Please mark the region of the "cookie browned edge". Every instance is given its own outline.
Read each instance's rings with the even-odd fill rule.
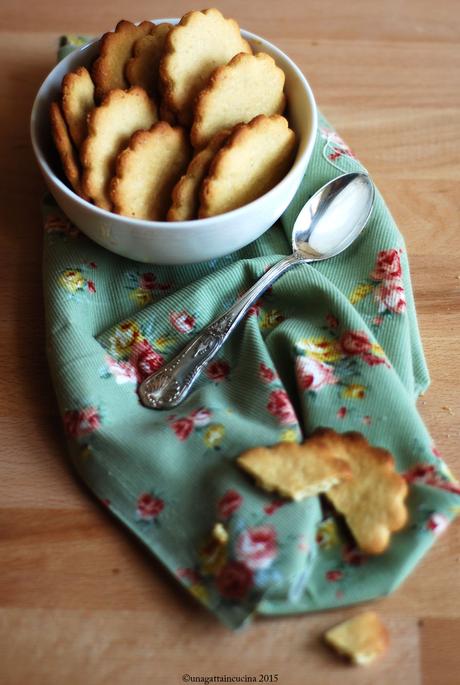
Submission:
[[[76,193],[85,199],[87,199],[82,191],[81,182],[81,173],[77,155],[73,146],[68,129],[67,125],[58,102],[52,102],[49,109],[52,137],[61,161],[65,176]]]
[[[190,26],[194,19],[194,15],[201,14],[208,14],[216,11],[227,21],[232,23],[240,36],[242,43],[248,47],[248,52],[252,54],[252,49],[249,43],[241,34],[241,30],[238,23],[235,19],[226,17],[216,7],[203,10],[194,10],[187,13],[183,16],[178,24],[173,27],[166,38],[164,46],[163,56],[160,62],[159,72],[162,94],[166,103],[167,109],[176,114],[178,113],[178,108],[174,102],[173,89],[174,80],[170,79],[167,69],[170,56],[176,51],[173,43],[175,37],[182,27]]]
[[[110,91],[104,98],[99,106],[96,106],[89,112],[87,120],[88,126],[88,136],[83,142],[80,151],[80,160],[83,168],[81,185],[84,193],[92,199],[92,190],[88,187],[87,170],[92,166],[91,161],[88,157],[88,150],[90,138],[95,135],[95,129],[100,110],[110,105],[111,101],[120,97],[120,93],[124,94],[139,91],[150,101],[157,107],[155,100],[148,96],[145,90],[139,86],[133,86],[128,89],[115,89]]]
[[[228,68],[238,66],[240,62],[244,61],[246,57],[249,53],[240,52],[231,59],[226,65],[222,65],[215,68],[210,77],[206,87],[199,92],[195,101],[193,116],[193,123],[190,134],[191,140],[193,147],[197,149],[201,147],[197,138],[197,127],[201,122],[203,118],[203,102],[209,93],[222,79]],[[286,97],[284,92],[279,110],[275,112],[271,116],[277,114],[282,114],[286,106]],[[259,52],[252,56],[258,59],[258,55],[265,55],[271,59],[276,67],[282,71],[273,58],[266,53]]]
[[[198,162],[197,158],[208,150],[208,148],[214,149],[216,154],[225,143],[230,134],[230,130],[228,129],[216,134],[205,148],[197,152],[190,162],[185,174],[179,180],[174,187],[172,193],[172,202],[167,214],[167,221],[182,221],[185,219],[176,219],[175,212],[182,203],[182,194],[183,184],[188,176],[195,173],[195,168]],[[212,157],[204,173],[203,179],[206,177],[213,159]],[[199,197],[200,187],[198,187],[196,196],[197,206],[197,213],[199,205]],[[198,218],[194,215],[191,219],[185,220],[192,220]]]
[[[168,22],[163,22],[159,24],[152,24],[153,27],[150,32],[143,36],[140,36],[134,43],[131,57],[127,62],[125,66],[124,72],[126,80],[129,85],[141,85],[132,82],[132,70],[135,64],[142,56],[143,51],[139,49],[140,44],[142,40],[150,36],[154,36],[160,27],[164,30],[164,26],[168,29],[164,38],[166,41],[166,36],[173,27],[173,25]],[[159,72],[156,74],[155,85],[155,89],[147,92],[154,97],[158,97],[160,93]],[[158,63],[158,70],[159,68],[159,61]]]
[[[136,149],[143,146],[145,140],[148,140],[152,132],[162,131],[168,132],[172,129],[179,129],[183,134],[184,140],[190,149],[190,144],[184,128],[180,126],[173,127],[168,122],[160,120],[154,124],[150,129],[144,130],[139,130],[133,133],[130,138],[129,143],[117,156],[115,173],[110,183],[110,189],[109,193],[113,208],[113,212],[120,214],[121,204],[116,202],[115,197],[116,189],[124,172],[125,161],[124,158],[130,151],[136,151]]]
[[[73,71],[67,73],[62,80],[61,91],[62,95],[61,100],[61,107],[64,118],[68,123],[70,113],[68,107],[68,93],[76,79],[86,74],[92,80],[91,75],[85,67],[81,66]],[[86,123],[79,127],[78,140],[75,140],[75,133],[73,136],[69,124],[67,123],[69,133],[77,149],[81,144],[86,136],[87,129],[83,134],[86,124]]]
[[[269,120],[277,118],[285,120],[289,129],[289,123],[286,118],[281,115],[276,114],[270,117],[263,115],[259,115],[253,118],[250,122],[238,124],[231,129],[231,132],[227,141],[218,152],[211,165],[207,175],[202,184],[200,196],[199,218],[210,218],[206,215],[202,216],[208,204],[206,200],[206,195],[208,191],[209,183],[218,170],[223,158],[225,159],[225,154],[228,149],[239,144],[245,138],[248,133],[249,129],[258,127],[260,122],[269,119]]]
[[[97,58],[93,63],[91,69],[91,76],[95,85],[95,98],[97,102],[101,100],[109,93],[102,84],[107,78],[107,71],[105,65],[105,61],[111,48],[112,43],[116,34],[122,33],[128,28],[137,27],[145,29],[146,34],[152,29],[153,25],[150,21],[143,21],[138,24],[134,24],[127,20],[120,20],[117,24],[114,31],[106,32],[101,38],[99,42],[99,54]],[[124,88],[130,88],[123,73],[125,81]]]
[[[341,444],[353,443],[364,451],[371,451],[379,465],[386,467],[389,476],[391,475],[395,486],[394,491],[394,499],[397,499],[403,505],[408,494],[408,487],[407,482],[396,469],[395,459],[391,453],[384,448],[378,447],[371,444],[362,433],[354,431],[342,433],[338,433],[332,429],[320,427],[314,431],[310,437],[318,436],[317,437],[335,441]],[[365,550],[368,554],[381,554],[388,548],[391,538],[391,533],[401,530],[407,522],[409,513],[407,506],[400,506],[397,511],[392,511],[393,517],[388,523],[387,527],[390,534],[387,543],[384,548],[379,547],[369,548]]]

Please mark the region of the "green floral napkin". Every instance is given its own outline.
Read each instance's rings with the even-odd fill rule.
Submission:
[[[170,267],[136,263],[110,253],[83,236],[48,198],[45,203],[44,285],[46,302],[49,359],[72,460],[79,474],[105,506],[162,561],[179,582],[230,627],[237,628],[255,614],[286,614],[324,609],[360,602],[387,594],[398,586],[459,510],[459,489],[438,453],[416,409],[416,398],[429,382],[418,331],[404,242],[379,194],[371,220],[359,240],[341,256],[329,262],[300,267],[285,275],[257,302],[182,405],[172,411],[153,411],[140,405],[136,391],[139,382],[179,351],[187,341],[238,298],[271,264],[290,251],[290,232],[301,206],[321,185],[342,172],[363,169],[340,137],[321,116],[313,157],[298,193],[279,223],[253,244],[229,256],[198,265]],[[318,426],[361,431],[371,443],[389,449],[410,485],[408,526],[393,537],[387,553],[370,558],[359,551],[340,520],[322,499],[314,497],[295,504],[272,496],[257,488],[235,465],[235,458],[248,447],[302,439]],[[223,523],[230,536],[227,546],[220,545],[210,536],[215,522]]]

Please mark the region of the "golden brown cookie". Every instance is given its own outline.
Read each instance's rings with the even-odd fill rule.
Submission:
[[[285,497],[298,501],[303,499],[326,491],[343,480],[349,480],[352,476],[351,470],[346,462],[331,455],[321,441],[311,438],[300,444],[283,442],[270,447],[258,447],[250,449],[240,455],[237,460],[238,465],[255,478],[257,485],[269,492],[274,491]]]
[[[157,112],[156,105],[142,88],[136,86],[128,90],[112,90],[105,98],[100,106],[93,109],[88,116],[88,136],[83,143],[81,149],[81,159],[83,166],[82,186],[85,193],[94,201],[96,205],[105,209],[111,209],[111,203],[109,189],[110,181],[115,171],[115,161],[118,154],[128,143],[131,136],[134,132],[143,129],[149,129],[157,120]]]
[[[167,221],[184,221],[196,219],[198,214],[199,199],[199,195],[201,184],[206,175],[215,155],[222,146],[229,135],[229,131],[224,131],[215,135],[207,147],[196,154],[191,161],[186,172],[180,179],[172,191],[172,204],[168,212],[167,217]]]
[[[367,611],[341,623],[328,630],[324,635],[325,642],[339,653],[350,659],[354,664],[365,665],[370,663],[387,650],[389,642],[389,633],[375,612]]]
[[[84,67],[79,67],[74,71],[67,74],[64,78],[62,84],[62,109],[72,140],[78,149],[87,135],[87,116],[91,109],[95,106],[94,97],[94,85],[88,70]]]
[[[224,129],[230,128],[239,123],[247,123],[260,113],[269,116],[282,113],[285,106],[285,97],[283,91],[285,79],[284,73],[270,56],[261,52],[254,55],[241,53],[232,58],[229,63],[214,70],[207,85],[197,96],[191,133],[192,145],[198,149],[204,147],[215,134]]]
[[[252,53],[250,46],[241,36],[238,24],[232,19],[226,19],[219,10],[212,8],[207,10],[189,12],[181,19],[180,23],[171,30],[166,38],[164,55],[160,63],[160,76],[163,88],[163,92],[168,108],[177,114],[180,122],[184,125],[191,125],[193,117],[193,106],[196,95],[205,87],[212,72],[215,68],[226,63],[239,52]]]
[[[166,122],[160,121],[148,131],[139,131],[133,135],[127,148],[121,152],[117,159],[116,174],[111,184],[111,197],[115,212],[127,216],[149,220],[164,220],[170,203],[171,191],[178,179],[184,173],[190,158],[190,147],[185,130],[179,127],[173,128]]]
[[[199,218],[205,218],[227,212],[242,206],[263,195],[276,185],[287,173],[293,161],[296,143],[295,133],[289,128],[287,120],[278,114],[271,117],[260,115],[247,124],[240,124],[235,127],[226,143],[216,155],[211,165],[208,175],[203,182],[200,197]]]
[[[150,33],[153,27],[152,22],[144,21],[137,25],[122,19],[117,25],[115,31],[105,33],[100,40],[99,49],[99,57],[95,60],[91,71],[93,80],[96,87],[95,94],[97,101],[101,101],[111,89],[125,89],[129,87],[124,74],[126,63],[131,56],[134,43],[141,37]]]
[[[170,23],[163,23],[158,25],[154,26],[150,34],[138,38],[134,44],[133,49],[133,55],[126,64],[125,75],[128,82],[132,85],[138,85],[144,88],[150,95],[154,96],[158,95],[159,80],[159,65],[166,37],[172,27]]]
[[[58,103],[52,102],[50,108],[50,118],[52,137],[60,158],[65,175],[75,192],[82,196],[79,161],[71,141],[65,121]]]
[[[385,551],[389,544],[391,533],[401,529],[407,521],[408,513],[404,502],[408,489],[405,479],[395,471],[394,459],[390,453],[382,448],[374,447],[359,433],[351,433],[339,434],[329,429],[321,429],[313,434],[315,438],[322,441],[331,454],[347,462],[352,470],[353,478],[348,481],[343,481],[329,490],[326,495],[337,511],[344,516],[347,524],[360,549],[369,554],[379,554]]]

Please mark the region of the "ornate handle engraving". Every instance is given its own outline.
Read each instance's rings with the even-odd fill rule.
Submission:
[[[295,265],[307,262],[299,255],[293,254],[277,263],[270,269],[223,315],[210,324],[175,357],[158,371],[146,378],[139,387],[139,396],[144,406],[155,409],[165,409],[177,406],[183,401],[190,391],[195,381],[203,369],[216,354],[251,306],[277,279],[290,268]]]

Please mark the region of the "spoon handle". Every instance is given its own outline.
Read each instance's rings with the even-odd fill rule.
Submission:
[[[217,353],[254,302],[282,275],[293,266],[308,261],[295,253],[278,262],[267,271],[227,312],[212,322],[175,357],[156,372],[144,379],[139,388],[139,396],[144,406],[155,409],[165,409],[177,406],[183,401],[190,391],[195,381],[203,369]]]

